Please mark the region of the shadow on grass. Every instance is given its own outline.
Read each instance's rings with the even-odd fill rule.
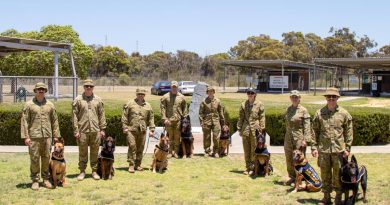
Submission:
[[[311,199],[299,199],[296,201],[302,204],[317,204],[322,201],[318,199],[314,199],[310,198]]]
[[[115,168],[115,170],[124,171],[126,171],[127,172],[129,168],[130,167],[117,167],[119,168]],[[152,169],[149,167],[142,167],[143,169],[143,171],[149,171]]]
[[[76,178],[78,178],[76,177],[80,174],[79,173],[77,174],[72,174],[66,175],[66,178],[72,178],[70,179]],[[85,178],[90,178],[93,176],[91,174],[87,174],[86,173]]]
[[[16,187],[18,189],[30,189],[32,185],[32,183],[19,183],[21,184],[17,184]]]
[[[244,170],[232,169],[234,170],[230,170],[229,172],[236,173],[236,174],[240,174],[244,175]]]

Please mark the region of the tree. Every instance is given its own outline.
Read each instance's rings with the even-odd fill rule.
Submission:
[[[267,60],[274,59],[284,59],[284,45],[279,41],[271,38],[267,35],[262,34],[259,36],[252,36],[247,38],[247,40],[243,40],[239,41],[237,45],[231,48],[229,52],[230,56],[236,59],[243,60],[250,60],[263,59]]]
[[[382,49],[381,47],[379,51],[385,54],[386,55],[390,55],[390,45],[386,45],[382,47]]]
[[[130,60],[128,54],[123,50],[117,47],[107,46],[106,47],[93,45],[91,46],[94,50],[94,53],[92,66],[90,71],[90,75],[94,75],[98,77],[103,76],[117,76],[121,73],[129,73],[130,64]]]
[[[54,41],[64,43],[72,43],[73,45],[72,49],[77,73],[79,77],[84,78],[87,76],[87,72],[91,65],[93,52],[91,48],[82,43],[77,32],[71,26],[49,25],[41,28],[40,32],[36,31],[21,33],[12,28],[1,33],[1,35],[34,39],[39,40]],[[50,76],[54,74],[54,55],[52,52],[44,51],[32,51],[34,52],[18,53],[8,55],[0,59],[0,66],[2,69],[4,75],[25,75],[29,76],[40,75],[38,76],[46,75]],[[70,61],[69,54],[61,53],[59,56],[59,75],[64,76],[72,76],[72,71]]]

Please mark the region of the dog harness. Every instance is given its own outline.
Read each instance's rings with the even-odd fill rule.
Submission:
[[[299,164],[294,167],[297,172],[302,175],[305,180],[312,185],[317,188],[321,188],[322,186],[322,182],[319,176],[312,166],[307,162],[304,164]]]
[[[60,159],[55,157],[55,156],[52,155],[51,160],[53,160],[61,162],[65,162],[65,159],[64,158]]]
[[[261,155],[259,154],[264,155],[269,155],[270,157],[270,154],[267,148],[261,148],[261,149],[257,147],[256,146],[255,153],[257,155]]]
[[[361,166],[361,167],[358,174],[357,179],[355,183],[350,181],[345,181],[343,178],[343,176],[341,176],[341,181],[342,183],[351,184],[356,184],[360,182],[362,178],[366,171],[366,170],[365,166]]]

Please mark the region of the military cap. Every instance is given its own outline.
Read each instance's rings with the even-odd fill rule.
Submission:
[[[92,80],[90,79],[86,79],[85,81],[84,79],[84,83],[83,86],[88,86],[86,85],[90,86],[94,86],[94,84]]]
[[[294,96],[301,97],[300,92],[297,90],[293,90],[290,92],[290,96]]]
[[[324,95],[322,96],[329,96],[334,95],[340,97],[340,96],[339,92],[337,88],[331,87],[333,88],[328,88]]]
[[[247,93],[252,93],[252,92],[256,94],[256,90],[253,88],[251,87],[247,89],[246,92]]]
[[[40,82],[36,83],[36,84],[33,91],[34,91],[35,94],[36,92],[36,90],[40,88],[43,88],[45,91],[46,93],[48,90],[46,86],[43,82]]]
[[[171,81],[171,87],[178,87],[178,82],[176,81]]]
[[[144,89],[137,88],[136,91],[137,96],[139,94],[144,94],[145,95],[146,94],[146,90]]]
[[[215,89],[213,87],[209,86],[208,85],[207,90],[206,92],[213,91],[215,94]]]

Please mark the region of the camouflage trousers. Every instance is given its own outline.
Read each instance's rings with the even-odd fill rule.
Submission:
[[[99,132],[92,132],[90,133],[80,133],[80,137],[77,141],[77,142],[79,149],[79,163],[78,163],[80,172],[81,171],[85,171],[88,161],[88,145],[90,148],[90,165],[93,173],[97,171],[97,169],[98,153],[101,140]]]
[[[39,181],[40,177],[39,172],[41,171],[42,178],[45,179],[49,179],[49,166],[51,150],[52,142],[52,138],[31,138],[31,146],[29,147],[30,163],[30,176],[33,182],[34,181]],[[41,162],[41,167],[40,165]]]
[[[211,150],[210,148],[211,144],[211,137],[212,135],[213,147],[212,153],[219,153],[219,149],[220,135],[221,127],[218,123],[218,125],[205,125],[202,127],[203,135],[203,142],[205,153],[210,154]]]
[[[244,155],[246,167],[247,170],[253,170],[254,167],[253,166],[255,158],[256,141],[256,137],[251,133],[248,135],[246,135],[242,136],[242,141],[243,145]]]
[[[166,128],[167,132],[169,136],[170,144],[169,149],[169,153],[172,153],[173,150],[176,154],[179,152],[179,149],[181,138],[180,124],[178,123],[172,123],[171,125]]]
[[[321,178],[323,182],[322,192],[327,193],[331,193],[333,188],[337,193],[341,193],[342,192],[342,188],[340,178],[340,170],[341,164],[339,160],[338,153],[319,153],[318,161],[318,165],[320,168],[321,174]]]
[[[285,135],[284,144],[284,149],[286,161],[287,171],[289,178],[295,179],[296,178],[296,174],[293,165],[293,153],[294,149],[297,149],[298,140],[294,140],[293,136],[287,134]],[[306,148],[305,151],[304,155],[306,158]]]
[[[143,151],[144,149],[146,132],[144,131],[128,131],[127,136],[128,147],[127,160],[129,162],[129,166],[137,166],[135,167],[141,166],[141,164],[143,156]]]

